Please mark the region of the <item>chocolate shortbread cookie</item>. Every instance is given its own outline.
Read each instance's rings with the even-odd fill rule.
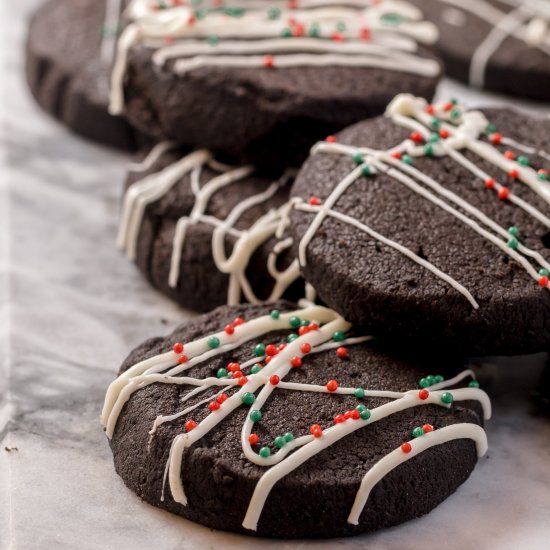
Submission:
[[[291,226],[303,275],[316,289],[321,299],[350,321],[377,335],[418,346],[437,346],[471,355],[524,354],[547,350],[550,342],[550,185],[548,181],[550,122],[505,109],[469,111],[452,101],[435,105],[409,95],[398,96],[390,105],[385,116],[355,125],[338,135],[335,141],[319,143],[299,174],[292,192],[294,203]]]
[[[456,490],[467,478],[487,446],[482,419],[490,417],[490,401],[468,370],[445,381],[442,375],[426,375],[433,364],[429,359],[412,360],[392,355],[372,340],[354,333],[349,324],[331,310],[316,305],[294,311],[291,303],[226,306],[182,324],[167,338],[155,338],[143,343],[124,362],[118,379],[108,388],[102,420],[111,444],[116,470],[130,489],[150,503],[212,528],[282,538],[345,536],[385,528],[426,514]]]
[[[202,2],[191,6],[175,0],[158,3],[147,0],[131,0],[128,4],[126,26],[118,42],[118,52],[112,75],[110,112],[117,114],[125,113],[135,126],[159,140],[168,139],[193,148],[201,147],[232,156],[234,161],[276,164],[282,162],[294,164],[302,161],[315,141],[358,120],[380,114],[389,100],[399,91],[409,91],[431,98],[440,73],[439,64],[424,46],[435,41],[437,32],[433,24],[423,21],[420,10],[406,3],[353,1],[343,3],[312,0],[292,3],[278,0],[271,2]]]
[[[200,311],[206,311],[223,304],[279,299],[283,296],[297,300],[305,295],[305,286],[300,276],[298,264],[291,251],[291,241],[288,234],[289,190],[295,171],[289,169],[275,180],[259,175],[253,166],[230,167],[216,161],[208,151],[200,150],[187,154],[167,143],[161,143],[151,150],[142,162],[131,167],[122,208],[118,243],[155,287],[185,307]]]
[[[143,141],[123,118],[108,114],[109,76],[114,56],[121,12],[121,0],[47,0],[30,19],[26,49],[26,75],[31,92],[41,106],[77,134],[104,144],[126,149],[133,149],[138,141]]]
[[[544,0],[410,0],[424,12],[426,18],[434,23],[439,29],[439,39],[436,46],[438,53],[444,62],[446,74],[476,87],[546,101],[550,100],[550,4]]]

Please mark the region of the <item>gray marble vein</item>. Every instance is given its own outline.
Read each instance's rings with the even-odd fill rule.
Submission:
[[[166,333],[187,314],[152,290],[114,245],[121,187],[127,157],[73,137],[35,106],[24,86],[22,67],[22,44],[25,20],[37,1],[0,2],[3,47],[0,152],[0,437],[0,548],[29,549],[230,549],[258,549],[256,539],[211,531],[148,506],[127,490],[113,470],[111,455],[98,419],[105,389],[128,351],[148,336]],[[422,547],[496,549],[547,549],[550,536],[550,420],[531,415],[528,395],[546,357],[540,356],[485,364],[484,371],[495,402],[495,416],[488,426],[490,449],[468,482],[429,516],[376,535],[326,542],[261,542],[264,548],[344,549],[361,548],[406,550]],[[492,101],[492,96],[476,94],[445,81],[440,95],[467,93],[469,103]]]

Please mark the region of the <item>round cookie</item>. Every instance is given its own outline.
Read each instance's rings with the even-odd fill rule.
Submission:
[[[476,87],[544,101],[550,100],[550,10],[547,2],[539,0],[412,0],[424,13],[427,19],[436,24],[440,32],[436,50],[445,63],[446,74]]]
[[[408,91],[427,97],[432,97],[441,69],[426,46],[436,40],[436,28],[423,20],[419,10],[406,3],[351,1],[344,4],[319,0],[230,2],[199,2],[192,8],[177,0],[167,0],[157,4],[148,0],[130,0],[127,12],[127,24],[118,42],[117,60],[113,68],[111,90],[111,113],[125,113],[135,126],[159,140],[168,139],[192,148],[202,147],[234,157],[234,161],[276,165],[283,159],[285,163],[296,164],[304,159],[310,146],[317,140],[356,121],[382,113],[387,102],[399,91]]]
[[[505,109],[466,112],[455,100],[435,105],[406,94],[395,97],[384,116],[349,127],[332,141],[318,144],[298,176],[292,192],[294,207],[291,219],[296,250],[305,279],[315,287],[321,299],[350,321],[379,336],[420,347],[435,346],[469,355],[499,355],[528,353],[547,350],[550,342],[550,185],[548,181],[550,122]]]
[[[281,302],[275,304],[226,306],[183,324],[168,337],[150,339],[131,353],[107,393],[101,418],[112,448],[116,470],[130,489],[148,502],[212,528],[280,538],[319,538],[350,535],[391,526],[427,513],[464,483],[487,446],[482,419],[490,417],[490,402],[469,370],[445,380],[442,375],[427,375],[435,359],[412,360],[390,355],[378,343],[352,332],[349,324],[331,310],[314,305],[294,311],[292,304]]]
[[[118,243],[156,288],[185,307],[200,311],[207,311],[223,304],[279,299],[283,296],[297,300],[305,295],[304,282],[301,278],[297,261],[291,252],[291,241],[288,234],[289,190],[295,171],[289,169],[276,180],[257,174],[253,166],[231,167],[217,162],[207,150],[201,150],[186,154],[165,141],[152,149],[143,162],[131,166],[122,206]]]
[[[47,0],[34,14],[30,20],[26,48],[26,76],[31,91],[39,105],[77,134],[104,144],[126,149],[133,149],[139,140],[136,133],[122,117],[114,117],[108,113],[109,77],[115,51],[121,6],[121,0]]]

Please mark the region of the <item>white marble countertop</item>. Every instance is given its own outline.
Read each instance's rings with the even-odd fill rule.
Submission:
[[[163,512],[139,501],[115,474],[108,444],[97,420],[105,390],[126,353],[146,337],[166,333],[187,314],[153,291],[114,246],[120,192],[127,157],[81,140],[69,134],[34,105],[23,82],[22,47],[25,19],[37,0],[22,0],[0,4],[3,47],[0,160],[0,461],[0,549],[181,549],[258,548],[259,540],[209,530]],[[531,415],[527,391],[539,374],[544,356],[510,359],[488,368],[493,381],[488,388],[494,398],[495,414],[488,426],[490,449],[466,484],[429,516],[374,535],[324,542],[260,542],[264,548],[396,549],[404,550],[422,547],[443,549],[541,549],[550,547],[550,420]],[[466,97],[470,103],[491,101],[490,96],[477,94],[445,81],[440,94]]]

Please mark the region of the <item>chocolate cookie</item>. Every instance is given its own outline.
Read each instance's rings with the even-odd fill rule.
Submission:
[[[77,134],[108,145],[129,149],[133,149],[138,138],[136,133],[124,119],[108,114],[109,77],[115,51],[121,6],[121,0],[49,0],[42,5],[31,18],[29,28],[26,49],[26,74],[30,89],[40,106],[50,113]]]
[[[274,180],[257,174],[253,166],[230,167],[217,162],[209,152],[201,150],[187,154],[165,142],[155,146],[141,164],[132,165],[123,202],[118,242],[156,288],[185,307],[204,312],[226,303],[254,302],[285,297],[299,299],[305,295],[304,283],[300,276],[297,260],[290,251],[291,241],[288,234],[289,190],[295,171],[289,170]]]
[[[550,8],[546,0],[410,0],[423,10],[426,18],[435,23],[440,31],[437,50],[445,64],[446,74],[476,87],[546,101],[550,100]]]
[[[320,142],[298,176],[292,193],[294,204],[291,227],[304,278],[316,288],[322,300],[354,324],[361,325],[374,334],[417,346],[437,346],[473,355],[503,355],[544,351],[550,342],[550,185],[548,181],[550,121],[531,118],[510,110],[465,111],[455,100],[435,105],[409,95],[399,95],[389,106],[385,116],[355,125],[328,142]]]
[[[464,483],[487,446],[482,419],[490,417],[490,402],[469,370],[445,380],[442,375],[426,375],[433,363],[427,359],[414,361],[391,355],[378,344],[351,331],[350,325],[331,310],[316,305],[294,311],[291,303],[225,306],[180,326],[167,338],[152,338],[131,353],[107,393],[102,419],[112,447],[116,469],[128,487],[150,503],[212,528],[280,538],[344,536],[384,528],[426,514]]]
[[[310,146],[317,140],[358,120],[382,113],[389,100],[399,91],[409,91],[427,97],[432,97],[440,72],[439,65],[424,46],[436,40],[436,28],[423,20],[419,10],[406,3],[376,2],[371,6],[363,0],[327,3],[323,0],[255,2],[201,2],[190,7],[177,0],[156,3],[145,0],[130,0],[127,12],[127,24],[118,42],[118,52],[112,75],[110,110],[115,114],[125,113],[135,126],[159,140],[168,139],[193,148],[201,147],[232,156],[233,160],[275,165],[281,161],[292,164],[304,159]]]

